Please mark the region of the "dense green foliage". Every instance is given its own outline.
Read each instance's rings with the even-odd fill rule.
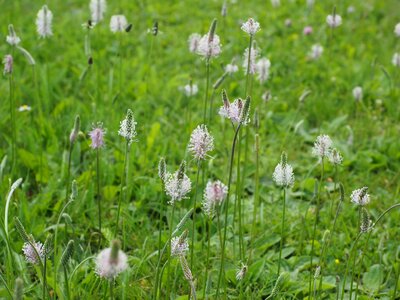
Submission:
[[[27,263],[21,250],[24,242],[17,230],[14,217],[18,217],[28,233],[43,244],[51,233],[56,246],[47,256],[47,292],[62,299],[100,299],[109,297],[109,283],[95,274],[94,257],[113,240],[124,164],[125,140],[117,134],[121,122],[125,117],[127,109],[133,109],[137,134],[129,152],[128,171],[117,238],[121,241],[121,248],[128,256],[129,268],[116,279],[113,292],[117,299],[153,299],[158,255],[158,230],[163,227],[162,246],[167,242],[172,210],[158,175],[158,161],[165,156],[169,172],[177,170],[182,160],[187,160],[187,175],[192,179],[192,190],[188,198],[176,203],[173,229],[193,205],[194,195],[197,191],[196,242],[192,244],[192,216],[182,228],[189,230],[189,245],[194,248],[193,276],[199,300],[203,296],[207,250],[207,219],[201,209],[202,194],[208,179],[218,179],[227,184],[232,142],[234,133],[228,120],[218,115],[223,87],[230,99],[245,98],[246,75],[242,67],[243,53],[249,43],[249,36],[239,28],[251,16],[261,24],[261,30],[254,36],[261,56],[271,60],[270,78],[261,85],[254,76],[248,92],[252,97],[250,112],[251,123],[242,131],[240,165],[235,155],[229,212],[223,286],[227,286],[228,298],[264,299],[270,295],[276,283],[281,232],[282,206],[281,190],[273,184],[272,174],[282,152],[286,152],[295,174],[295,185],[287,191],[285,228],[281,272],[285,272],[276,299],[303,299],[309,296],[309,279],[313,276],[327,237],[325,231],[331,229],[340,196],[337,181],[344,185],[345,197],[326,254],[326,264],[321,267],[322,284],[316,293],[313,283],[311,298],[336,299],[337,287],[341,288],[351,248],[359,232],[359,210],[350,200],[351,191],[368,185],[371,201],[367,208],[373,223],[388,208],[398,202],[400,165],[399,118],[400,70],[391,63],[393,54],[400,49],[400,39],[393,34],[394,26],[400,21],[398,0],[359,0],[317,1],[311,10],[303,0],[282,0],[280,7],[273,7],[270,1],[227,1],[227,17],[221,17],[222,0],[206,1],[159,1],[129,0],[109,1],[105,19],[90,31],[92,65],[88,65],[88,57],[85,53],[85,37],[88,31],[81,26],[90,16],[88,0],[39,1],[19,0],[0,0],[0,55],[14,54],[14,112],[16,123],[16,164],[12,167],[12,132],[9,98],[9,74],[0,79],[0,157],[3,161],[0,170],[0,237],[0,298],[8,298],[7,286],[13,294],[17,276],[23,280],[25,299],[40,299],[44,293],[40,267]],[[397,299],[394,293],[400,274],[399,211],[393,208],[369,233],[361,235],[355,251],[355,271],[353,292],[358,282],[358,299]],[[205,61],[188,50],[188,37],[192,33],[206,34],[214,17],[218,20],[216,33],[221,37],[222,55],[211,60],[210,75],[211,86],[224,72],[224,67],[234,59],[240,70],[227,77],[213,95],[213,109],[207,124],[216,148],[204,162],[197,190],[195,184],[198,165],[187,149],[191,133],[203,120],[206,73]],[[326,160],[322,179],[318,159],[311,154],[313,143],[319,134],[328,134],[345,159],[335,175],[335,168]],[[106,146],[99,151],[102,213],[102,242],[99,246],[96,174],[96,152],[91,148],[88,133],[96,122],[102,122],[106,132]],[[187,299],[190,290],[181,268],[179,258],[171,261],[171,276],[164,272],[161,281],[163,300],[169,290],[172,298]],[[221,253],[217,221],[215,217],[210,223],[209,299],[215,296]],[[241,282],[234,276],[241,265],[239,257],[239,228],[235,200],[236,190],[241,187],[245,260],[249,270]],[[53,13],[53,36],[45,40],[37,36],[35,22],[37,12],[45,3]],[[260,138],[259,175],[260,202],[256,212],[255,240],[251,239],[256,183],[256,154],[254,146],[256,131]],[[5,42],[8,24],[13,24],[24,48],[29,51],[36,63],[32,67],[22,53]],[[131,31],[114,34],[109,29],[110,16],[122,12],[133,25]],[[68,175],[69,139],[76,114],[81,118],[80,133],[72,150],[70,175]],[[340,27],[330,30],[325,20],[335,7],[344,20]],[[310,46],[318,43],[325,48],[319,60],[309,59]],[[5,225],[6,204],[11,185],[19,178],[24,179],[12,196]],[[181,88],[191,81],[199,86],[199,92],[191,97],[186,97]],[[352,89],[360,85],[365,93],[361,102],[354,101]],[[315,237],[313,266],[310,266],[314,221],[319,213]],[[67,206],[72,180],[76,180],[78,193]],[[314,191],[315,181],[320,182],[319,209]],[[160,24],[157,37],[149,32],[155,20]],[[348,275],[344,295],[348,299],[351,279]],[[313,26],[313,34],[303,35],[304,26]],[[237,170],[246,176],[241,184],[237,184]],[[17,111],[21,105],[30,105],[31,111]],[[66,293],[64,272],[68,278],[70,296]],[[254,115],[257,110],[259,128],[254,127]],[[266,92],[271,93],[268,102],[261,98]],[[298,100],[306,91],[310,91],[302,102]],[[54,292],[55,271],[59,282]],[[71,239],[70,250],[62,255]],[[354,12],[348,13],[348,6],[354,6]],[[291,27],[284,23],[291,19]]]

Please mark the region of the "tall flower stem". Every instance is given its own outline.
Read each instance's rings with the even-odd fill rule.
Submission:
[[[240,131],[238,137],[237,166],[237,173],[235,197],[234,210],[234,215],[233,230],[235,230],[235,226],[236,214],[238,210],[239,218],[239,255],[241,261],[243,259],[242,254],[242,246],[241,225],[241,203],[240,199],[241,185],[241,166],[240,162],[241,154],[241,148],[242,135]],[[234,260],[235,258],[235,238],[234,241],[233,246]]]
[[[209,259],[210,255],[210,248],[211,232],[210,227],[211,229],[211,219],[207,218],[207,248],[206,265],[204,281],[204,284],[203,295],[202,299],[206,299],[206,294],[208,278]]]
[[[68,154],[67,172],[66,185],[66,196],[65,200],[67,203],[69,196],[69,183],[70,181],[71,165],[72,154],[74,143],[72,142],[69,143]]]
[[[207,107],[208,103],[208,98],[210,75],[210,59],[208,58],[206,58],[206,82],[205,97],[204,104],[203,119],[203,123],[206,124]]]
[[[281,259],[283,245],[284,235],[285,216],[286,204],[286,188],[283,188],[282,190],[283,196],[283,200],[282,217],[281,230],[280,249],[279,254],[278,265],[277,276],[279,276],[280,275]]]
[[[219,295],[222,276],[223,270],[224,272],[225,262],[225,246],[226,242],[227,226],[228,217],[229,205],[229,201],[230,191],[232,179],[232,174],[234,159],[234,155],[238,134],[241,128],[241,124],[239,124],[235,132],[235,133],[232,145],[230,161],[229,170],[228,188],[225,206],[225,217],[224,230],[222,243],[221,256],[221,261],[217,285],[216,298],[218,299]]]
[[[251,58],[251,54],[253,39],[253,35],[250,35],[249,44],[248,58],[247,65],[246,79],[245,90],[245,97],[247,97],[248,87],[250,79],[250,68]]]
[[[167,299],[170,299],[170,291],[171,283],[170,285],[171,269],[171,265],[170,261],[171,255],[171,242],[172,236],[173,222],[175,211],[175,204],[173,203],[172,211],[171,216],[169,227],[169,246],[167,258],[167,293],[166,295]]]
[[[15,167],[16,155],[16,131],[15,114],[14,93],[14,84],[13,75],[12,72],[9,76],[9,96],[10,108],[11,128],[11,141],[12,139],[11,148],[11,173],[13,173]]]
[[[161,247],[161,240],[163,228],[163,223],[162,225],[163,219],[164,205],[163,196],[161,196],[160,202],[159,221],[159,228],[158,247],[159,252],[158,255],[158,263],[161,259],[162,254]],[[158,293],[159,270],[159,262],[157,265],[156,272],[154,296],[154,299],[157,299]],[[164,189],[163,185],[161,185],[162,190]],[[161,195],[163,195],[162,192]]]
[[[117,235],[118,230],[119,226],[119,222],[121,206],[122,198],[126,199],[125,198],[125,193],[124,189],[126,182],[128,171],[128,162],[130,150],[130,145],[128,139],[126,142],[125,152],[124,165],[123,173],[121,179],[120,190],[118,204],[117,216],[115,228],[114,237],[118,236]]]
[[[312,265],[314,253],[316,230],[318,223],[319,216],[320,202],[321,193],[322,185],[324,174],[324,159],[322,156],[321,161],[321,174],[319,182],[317,197],[316,212],[316,214],[313,228],[312,241],[310,257],[310,268],[309,289],[309,296],[311,296],[312,288],[313,274],[312,269]]]
[[[356,239],[353,244],[350,250],[349,257],[346,265],[345,274],[343,278],[342,290],[341,299],[342,300],[344,299],[345,288],[346,278],[348,274],[349,267],[353,253],[354,250],[360,238],[363,233],[363,232],[360,231],[357,236]],[[350,293],[351,295],[351,291],[350,289]],[[354,260],[356,259],[355,257]]]
[[[197,173],[196,178],[195,189],[193,205],[192,225],[192,242],[191,253],[190,268],[193,272],[194,251],[195,238],[196,222],[196,217],[195,219],[196,214],[197,196],[199,188],[199,175],[201,170],[202,164],[201,160],[198,160],[197,167]]]
[[[114,298],[114,294],[113,287],[114,289],[114,284],[113,280],[110,280],[110,300],[113,300]]]
[[[329,239],[325,241],[324,240],[323,248],[324,250],[320,258],[319,265],[321,267],[321,271],[319,285],[319,291],[323,290],[322,289],[322,282],[323,276],[322,272],[324,271],[323,267],[325,263],[326,251],[326,249],[329,249],[330,243],[333,237],[336,227],[337,220],[341,209],[342,204],[344,200],[344,192],[342,184],[340,184],[340,189],[341,191],[340,196],[340,200],[337,206],[336,213],[333,222],[331,230]]]
[[[255,136],[255,150],[256,162],[255,179],[254,177],[255,183],[254,201],[253,214],[252,226],[251,235],[251,239],[252,245],[254,245],[255,239],[256,220],[257,218],[257,211],[259,211],[258,206],[259,208],[259,136],[257,133]]]
[[[67,271],[65,265],[63,268],[64,272],[65,284],[66,293],[67,297],[65,297],[69,300],[71,299],[70,294],[69,284],[68,280],[68,276]]]
[[[99,148],[97,148],[96,153],[96,167],[97,187],[97,194],[98,212],[98,216],[99,236],[99,247],[101,247],[102,234],[101,217],[101,202],[100,183],[100,161],[99,157],[100,155],[99,151],[100,152]]]

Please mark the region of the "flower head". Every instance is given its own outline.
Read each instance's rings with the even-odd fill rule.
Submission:
[[[26,259],[29,263],[35,264],[39,264],[44,258],[45,254],[45,250],[44,245],[40,242],[34,242],[33,240],[32,245],[28,242],[24,243],[23,247],[22,249]]]
[[[245,70],[245,74],[249,73],[250,74],[255,74],[257,71],[257,67],[256,60],[258,56],[258,50],[253,46],[251,47],[251,51],[249,51],[249,48],[246,48],[246,49],[243,56],[244,56],[243,63],[243,69]],[[249,57],[250,54],[250,59]]]
[[[318,59],[321,56],[323,52],[323,47],[321,45],[317,44],[316,44],[311,47],[311,52],[309,53],[309,57],[314,60]]]
[[[11,45],[12,46],[17,46],[21,41],[21,40],[16,34],[14,28],[12,24],[11,23],[8,27],[9,34],[7,35],[6,39],[7,43]]]
[[[203,209],[204,211],[210,218],[214,216],[216,206],[221,205],[221,204],[226,197],[227,195],[228,190],[227,186],[222,183],[222,182],[218,180],[216,181],[208,181],[208,182],[204,191]]]
[[[400,37],[400,23],[399,23],[397,24],[396,25],[394,31],[395,35],[398,37]]]
[[[123,137],[127,140],[129,145],[133,142],[134,136],[135,138],[137,134],[136,131],[136,126],[137,122],[135,122],[132,110],[128,109],[127,112],[126,118],[120,123],[120,128],[118,132],[119,135]]]
[[[207,152],[212,151],[214,147],[214,143],[213,145],[214,140],[213,138],[208,131],[206,125],[202,124],[197,127],[192,133],[190,139],[189,145],[189,149],[192,153],[195,158],[198,159],[205,159]]]
[[[332,28],[335,28],[341,25],[342,23],[342,19],[340,15],[334,14],[332,15],[328,15],[326,19],[327,24]]]
[[[242,30],[252,36],[260,30],[260,26],[259,22],[256,22],[253,18],[249,18],[248,21],[242,24],[241,29]]]
[[[242,123],[240,124],[246,125],[250,122],[249,115],[249,108],[248,106],[246,110],[245,103],[248,101],[250,100],[245,101],[239,98],[237,99],[232,103],[230,103],[226,96],[226,94],[224,90],[223,92],[223,105],[220,109],[218,114],[222,116],[222,117],[230,119],[233,123],[237,124]]]
[[[106,132],[103,128],[102,123],[97,123],[89,133],[89,135],[91,139],[91,148],[94,149],[98,149],[103,147],[104,145],[104,136]]]
[[[3,60],[4,68],[3,74],[5,75],[7,74],[11,74],[13,70],[13,59],[12,55],[8,55],[10,54],[6,55],[5,55]]]
[[[273,7],[279,7],[281,3],[280,4],[280,0],[271,0],[271,3]]]
[[[114,240],[111,245],[111,247],[103,250],[97,255],[96,260],[96,266],[95,271],[97,275],[103,278],[110,280],[114,280],[121,272],[125,271],[128,267],[128,261],[127,256],[120,248],[120,241]]]
[[[256,63],[257,77],[260,82],[261,83],[265,82],[269,77],[270,71],[271,62],[266,58],[262,58]]]
[[[201,35],[197,33],[194,33],[190,35],[188,41],[189,47],[189,51],[193,53],[197,53],[198,47],[199,47],[199,43],[201,38]]]
[[[208,59],[213,57],[217,57],[221,52],[221,46],[220,39],[218,35],[214,34],[212,38],[211,37],[209,32],[208,34],[204,35],[199,41],[198,47],[197,48],[196,53],[201,56]]]
[[[396,67],[400,67],[400,55],[399,53],[395,53],[393,56],[392,60],[392,64]]]
[[[351,202],[359,206],[363,206],[367,205],[370,201],[370,197],[368,193],[367,194],[368,188],[369,187],[362,187],[364,188],[357,189],[353,191],[350,197],[351,198]]]
[[[111,17],[110,24],[110,29],[113,33],[125,31],[128,26],[128,23],[126,17],[123,15],[115,15]]]
[[[190,83],[180,88],[188,98],[189,97],[196,95],[198,92],[198,88],[197,84],[193,84],[191,81]]]
[[[180,167],[174,174],[169,173],[165,174],[165,188],[166,194],[172,199],[168,202],[172,205],[177,201],[181,201],[191,190],[191,182],[189,178],[185,173],[185,166],[187,165],[183,161]]]
[[[238,66],[235,64],[227,64],[225,67],[225,72],[229,74],[232,74],[237,72],[238,70]]]
[[[339,165],[343,162],[343,158],[341,154],[338,150],[334,148],[332,151],[330,151],[328,158],[331,163],[335,165]]]
[[[358,86],[354,88],[352,92],[354,98],[357,102],[361,101],[363,96],[363,92],[362,87]]]
[[[38,33],[41,38],[45,38],[50,36],[53,35],[52,28],[52,23],[53,15],[46,5],[44,5],[39,11],[37,15],[36,24]]]
[[[171,240],[171,256],[184,256],[186,252],[190,251],[189,250],[189,246],[187,236],[187,231],[185,231],[178,237],[173,237]]]
[[[328,135],[321,135],[319,136],[318,136],[314,144],[314,146],[312,150],[312,154],[315,156],[320,157],[321,159],[325,157],[329,157],[329,155],[331,151],[332,141]]]
[[[91,0],[89,5],[91,13],[91,20],[95,23],[97,23],[103,20],[106,9],[106,1],[104,0]]]
[[[273,179],[274,181],[279,187],[286,188],[293,186],[295,177],[294,179],[293,169],[291,165],[287,164],[287,160],[286,153],[282,153],[281,160],[281,161],[276,167],[273,173]]]
[[[244,278],[246,274],[248,269],[247,265],[244,265],[242,262],[242,267],[237,271],[236,276],[236,280],[240,281]]]
[[[165,180],[166,174],[167,174],[166,167],[166,163],[165,158],[162,157],[159,162],[158,169],[158,175],[162,182],[166,181]]]
[[[303,33],[303,34],[307,36],[307,35],[311,35],[313,32],[313,28],[310,26],[306,26],[305,28],[304,26]]]

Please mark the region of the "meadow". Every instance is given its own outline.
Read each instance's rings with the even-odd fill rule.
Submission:
[[[361,299],[400,299],[399,191],[400,173],[400,20],[398,0],[276,0],[144,1],[67,0],[59,1],[0,0],[0,50],[4,71],[0,81],[0,196],[0,299]]]

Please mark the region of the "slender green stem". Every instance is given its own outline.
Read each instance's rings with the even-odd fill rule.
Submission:
[[[209,124],[211,124],[213,115],[213,106],[214,98],[216,90],[214,89],[213,88],[210,98],[210,103],[209,118]]]
[[[124,188],[126,183],[128,170],[128,159],[130,148],[129,142],[127,139],[126,144],[125,150],[124,165],[123,172],[121,180],[119,197],[117,215],[116,223],[115,228],[114,237],[116,237],[118,232],[121,206],[122,199],[125,194]]]
[[[210,76],[210,61],[208,57],[206,60],[206,86],[205,95],[204,106],[203,119],[203,123],[206,124],[207,105],[208,99],[208,95]]]
[[[58,250],[58,229],[61,218],[68,205],[70,205],[73,201],[74,200],[70,200],[69,202],[64,205],[64,206],[61,210],[58,217],[55,229],[54,238],[54,256],[53,260],[54,280],[54,290],[56,294],[57,292],[57,280],[58,274],[57,270],[58,270],[57,266]]]
[[[74,143],[75,142],[71,142],[69,143],[68,158],[67,170],[66,185],[66,196],[65,200],[66,202],[68,201],[69,193],[69,185],[71,169],[71,164],[72,154]]]
[[[312,242],[310,257],[310,267],[309,288],[309,297],[311,297],[312,287],[313,276],[312,267],[314,252],[315,241],[316,231],[318,223],[320,206],[320,197],[322,186],[323,179],[324,175],[324,159],[322,156],[321,161],[321,175],[319,183],[317,196],[316,213],[313,229]]]
[[[341,197],[337,207],[335,216],[333,222],[330,234],[330,237],[326,240],[324,242],[323,247],[323,251],[320,257],[319,265],[321,268],[321,272],[319,286],[319,291],[321,291],[322,287],[322,282],[323,276],[322,274],[324,270],[325,259],[326,255],[326,249],[329,249],[330,243],[333,237],[336,227],[337,220],[341,209],[341,207],[343,200]]]
[[[205,272],[204,283],[203,295],[202,299],[207,299],[206,296],[207,285],[208,279],[208,270],[209,266],[210,248],[211,232],[210,227],[211,229],[211,219],[210,219],[206,216],[205,216],[207,219],[207,247],[206,266]]]
[[[253,248],[254,248],[255,236],[256,227],[257,211],[259,211],[259,136],[260,135],[256,134],[255,139],[255,148],[256,162],[255,179],[254,177],[255,183],[254,201],[253,214],[252,227],[251,240]],[[250,254],[251,255],[252,251]]]
[[[351,248],[349,253],[349,257],[346,265],[345,274],[343,278],[342,290],[341,299],[342,300],[344,299],[345,289],[346,278],[348,274],[349,267],[351,260],[353,252],[360,238],[363,233],[364,232],[359,232]],[[350,293],[351,295],[351,291],[350,289]],[[355,261],[355,258],[354,259]]]
[[[250,78],[250,71],[251,55],[253,39],[253,35],[250,35],[248,51],[247,66],[246,78],[245,91],[245,97],[247,97],[248,86]]]
[[[65,266],[64,268],[63,266],[64,274],[65,282],[65,286],[67,298],[69,300],[71,299],[70,294],[69,284],[67,271]]]
[[[163,221],[162,216],[163,218],[164,207],[163,194],[161,193],[159,217],[159,228],[158,247],[158,252],[159,250],[158,257],[158,261],[160,261],[162,255],[161,246],[161,240],[163,228],[163,224],[162,223]],[[156,271],[155,285],[153,286],[155,287],[154,294],[154,299],[157,299],[158,295],[158,290],[159,270],[159,264],[157,264]],[[163,184],[162,186],[161,185],[163,191]]]
[[[121,97],[123,82],[123,75],[122,68],[123,64],[122,53],[122,35],[120,32],[119,37],[119,89],[118,93],[119,97]]]
[[[13,75],[12,72],[9,76],[9,94],[10,108],[11,128],[11,137],[12,141],[11,146],[11,173],[13,173],[15,167],[16,153],[16,128],[15,117],[14,110],[15,112],[14,95],[14,88]]]
[[[241,154],[241,148],[242,134],[243,133],[239,132],[237,146],[238,150],[237,153],[237,171],[236,175],[237,177],[236,181],[235,202],[234,207],[233,230],[235,233],[235,227],[236,213],[238,209],[239,218],[238,223],[239,221],[239,257],[242,262],[243,260],[242,253],[242,246],[241,225],[241,203],[240,199],[241,183],[241,166],[240,162]],[[236,260],[235,253],[235,239],[234,237],[233,250],[234,256],[234,260]]]
[[[234,155],[238,134],[240,130],[241,126],[241,124],[239,124],[235,132],[234,138],[233,140],[230,160],[229,171],[228,188],[225,206],[225,216],[224,231],[222,243],[221,256],[221,261],[217,284],[216,297],[218,300],[219,295],[222,276],[223,270],[224,272],[225,254],[225,246],[226,242],[227,226],[228,216],[229,206],[229,202],[230,190],[232,178],[232,174],[234,159]]]
[[[99,234],[99,247],[101,247],[102,232],[101,219],[101,201],[100,184],[100,163],[99,154],[100,150],[98,147],[96,150],[96,165],[97,185],[97,196],[98,210],[98,214]]]
[[[45,253],[43,261],[43,283],[42,298],[45,299],[46,297],[47,278],[47,254]],[[47,251],[47,249],[44,250]]]
[[[286,188],[283,188],[283,203],[282,214],[281,233],[280,247],[278,263],[278,267],[277,276],[279,276],[280,275],[281,259],[283,245],[284,237],[284,231],[285,219],[286,201]]]
[[[354,257],[352,268],[351,276],[350,289],[350,300],[352,299],[353,282],[354,278],[355,268],[356,257]],[[360,230],[361,218],[361,206],[359,206],[359,213],[358,226],[358,230]],[[367,246],[367,241],[366,244]],[[358,287],[357,288],[358,290]]]
[[[110,300],[113,300],[114,298],[114,290],[113,292],[114,286],[114,281],[112,280],[110,280]]]
[[[173,223],[175,211],[175,204],[171,204],[173,205],[170,222],[169,227],[169,242],[168,240],[169,246],[167,258],[167,296],[166,294],[167,299],[170,299],[170,291],[171,283],[170,285],[171,265],[170,261],[171,253],[171,243],[172,235]]]
[[[219,238],[220,245],[220,249],[222,249],[222,236],[221,229],[220,214],[218,209],[216,210],[217,218],[217,227]]]
[[[196,228],[196,217],[195,219],[196,214],[197,196],[199,188],[199,176],[202,165],[202,161],[200,159],[197,164],[197,171],[194,196],[193,206],[192,225],[192,238],[191,253],[190,268],[193,273],[193,269],[194,255],[195,234]]]

